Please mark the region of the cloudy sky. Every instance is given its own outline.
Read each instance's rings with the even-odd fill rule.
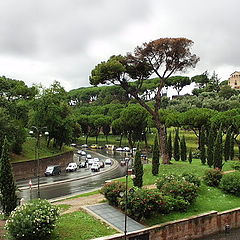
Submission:
[[[137,46],[155,39],[163,37],[185,37],[194,41],[193,52],[200,56],[200,61],[194,71],[190,71],[184,75],[192,76],[203,72],[207,70],[211,73],[215,70],[223,81],[233,72],[240,69],[240,2],[236,0],[210,0],[206,1],[186,0],[118,0],[43,0],[39,1],[27,0],[0,0],[0,74],[10,78],[22,80],[30,86],[34,83],[42,83],[46,88],[55,80],[59,81],[66,90],[74,89],[84,86],[89,86],[88,79],[91,71],[100,61],[107,60],[109,56],[116,54],[124,54],[132,51]]]

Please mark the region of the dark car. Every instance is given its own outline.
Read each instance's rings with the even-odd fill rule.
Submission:
[[[48,166],[45,172],[45,176],[49,176],[60,175],[61,171],[61,166],[59,165],[54,165],[52,166]]]

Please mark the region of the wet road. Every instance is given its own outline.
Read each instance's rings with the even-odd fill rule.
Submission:
[[[96,189],[100,187],[108,180],[119,177],[124,176],[126,170],[125,167],[120,166],[119,162],[125,157],[125,153],[117,153],[107,152],[103,150],[99,150],[95,152],[91,151],[92,152],[86,151],[86,152],[91,154],[93,158],[94,157],[98,157],[99,159],[104,161],[107,158],[113,158],[118,161],[110,167],[108,166],[100,170],[101,174],[97,173],[92,173],[90,169],[83,168],[79,169],[75,172],[66,173],[63,170],[61,176],[43,177],[40,178],[40,194],[41,198],[48,199],[55,199],[76,194],[87,192]],[[28,180],[18,181],[17,186],[21,189],[20,196],[27,200],[28,199],[37,197],[37,178],[31,180],[34,187],[30,190],[28,184]],[[78,163],[78,156],[77,153],[74,157],[74,161]],[[72,179],[76,179],[78,178],[82,178],[77,180],[72,181]],[[98,154],[101,153],[101,155]]]

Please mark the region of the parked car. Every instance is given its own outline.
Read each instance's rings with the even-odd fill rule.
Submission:
[[[111,165],[112,163],[111,159],[106,159],[105,162],[106,165]]]
[[[86,144],[81,145],[82,148],[88,148],[88,145]]]
[[[44,176],[49,176],[60,175],[61,171],[61,166],[59,165],[55,165],[51,166],[48,166],[44,174],[46,175]]]
[[[73,162],[71,163],[69,163],[66,169],[66,172],[70,172],[77,171],[77,164]]]
[[[94,162],[91,167],[91,171],[96,172],[100,171],[100,167],[99,163],[95,162]]]
[[[87,161],[81,161],[79,165],[79,168],[86,168],[87,166]]]

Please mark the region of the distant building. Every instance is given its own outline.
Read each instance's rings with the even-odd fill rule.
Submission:
[[[235,72],[231,74],[228,80],[228,84],[231,88],[240,89],[240,72],[235,71]]]

